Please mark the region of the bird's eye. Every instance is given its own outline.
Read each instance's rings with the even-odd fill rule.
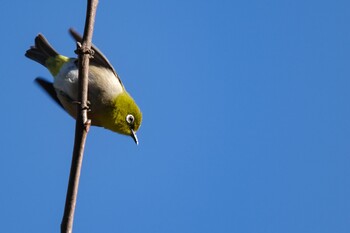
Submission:
[[[133,115],[129,114],[126,116],[126,120],[128,124],[133,124],[135,119]]]

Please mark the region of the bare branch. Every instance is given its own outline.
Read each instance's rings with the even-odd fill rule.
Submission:
[[[79,103],[77,106],[77,114],[75,134],[75,139],[72,160],[69,181],[66,198],[65,209],[61,224],[61,233],[72,233],[73,223],[80,176],[86,139],[90,125],[90,121],[87,117],[88,105],[88,78],[89,60],[91,53],[91,47],[94,24],[98,0],[88,0],[84,33],[82,44],[77,46],[79,65],[79,86],[78,90],[79,94]]]

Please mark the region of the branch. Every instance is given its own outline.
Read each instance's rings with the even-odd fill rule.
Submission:
[[[61,233],[72,233],[73,223],[80,176],[86,139],[91,122],[87,119],[88,103],[88,73],[90,56],[92,55],[91,44],[95,18],[98,0],[88,0],[83,40],[81,46],[78,42],[77,48],[79,64],[79,86],[78,91],[79,103],[77,107],[77,113],[75,133],[75,137],[73,153],[70,174],[66,198],[64,213],[61,224]]]

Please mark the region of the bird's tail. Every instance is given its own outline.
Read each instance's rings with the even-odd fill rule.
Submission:
[[[38,34],[38,35],[35,39],[35,45],[30,47],[30,49],[26,51],[25,56],[43,65],[43,66],[47,66],[46,61],[50,58],[55,57],[60,54],[53,48],[42,34]]]

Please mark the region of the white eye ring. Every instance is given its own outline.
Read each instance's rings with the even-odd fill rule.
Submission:
[[[132,114],[128,114],[126,117],[126,120],[128,124],[133,124],[135,119],[133,115]]]

